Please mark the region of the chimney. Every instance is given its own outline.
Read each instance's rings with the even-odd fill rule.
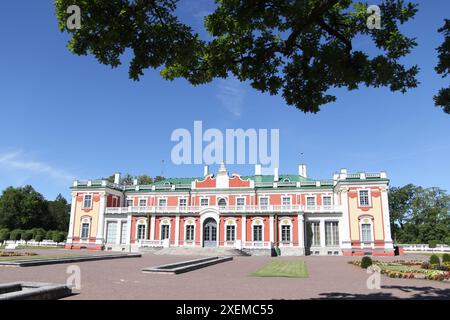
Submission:
[[[257,175],[261,175],[261,164],[255,164],[255,173],[253,174]]]
[[[210,166],[206,165],[204,167],[204,177],[208,176],[209,174],[209,167]]]
[[[306,178],[307,178],[307,169],[305,164],[302,164],[298,166],[298,172],[299,176]]]
[[[116,184],[120,184],[120,173],[115,173],[114,176],[114,183]]]
[[[273,178],[275,182],[278,182],[279,178],[278,168],[274,168],[274,178]]]
[[[133,179],[133,185],[136,185],[134,186],[138,185],[138,179]]]

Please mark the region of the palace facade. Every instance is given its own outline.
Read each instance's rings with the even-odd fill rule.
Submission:
[[[388,198],[388,180],[385,173],[349,173],[343,168],[329,180],[317,180],[308,178],[305,165],[300,165],[297,174],[282,175],[276,167],[272,175],[261,175],[261,165],[255,165],[254,176],[229,175],[223,163],[216,174],[210,174],[207,165],[201,178],[171,178],[148,185],[139,185],[136,179],[132,185],[120,184],[120,174],[116,174],[114,184],[104,180],[78,181],[73,182],[70,223],[66,248],[77,249],[136,251],[146,247],[219,247],[242,250],[252,254],[270,254],[276,247],[281,255],[394,255],[390,226]]]

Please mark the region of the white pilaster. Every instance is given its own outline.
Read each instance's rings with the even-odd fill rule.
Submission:
[[[100,194],[100,200],[98,218],[98,225],[96,239],[96,244],[103,244],[104,242],[104,216],[106,208],[106,196],[104,193]]]
[[[118,219],[116,225],[116,235],[117,233],[116,239],[116,243],[114,244],[119,245],[121,244],[121,235],[122,227],[122,223],[124,223],[124,221]]]
[[[132,215],[130,214],[128,214],[127,219],[127,232],[126,245],[130,245],[131,243],[131,235],[132,219]]]
[[[75,215],[76,203],[76,195],[74,192],[72,195],[71,205],[70,218],[69,229],[67,239],[67,243],[72,243],[73,241],[73,232]]]
[[[274,218],[275,217],[271,216],[269,218],[269,234],[270,242],[274,243]]]
[[[383,188],[381,191],[381,198],[382,204],[384,229],[385,243],[385,248],[388,249],[393,249],[393,244],[391,234],[390,221],[390,217],[388,201],[388,195],[387,188]]]
[[[175,246],[179,246],[179,239],[180,219],[180,215],[176,215],[175,222]]]
[[[351,249],[351,238],[349,224],[349,218],[350,212],[349,214],[348,198],[347,189],[343,187],[340,191],[340,195],[342,212],[342,218],[340,222],[339,227],[341,247],[343,249]]]
[[[298,225],[298,245],[303,248],[305,247],[304,238],[305,240],[304,231],[304,216],[299,214],[297,217]]]
[[[245,245],[246,239],[246,216],[244,215],[242,215],[242,220],[241,227],[242,231],[241,233],[243,245]]]
[[[150,240],[155,240],[155,216],[153,215],[151,216],[150,225]]]

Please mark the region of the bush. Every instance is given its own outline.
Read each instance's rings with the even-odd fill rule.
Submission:
[[[438,265],[440,264],[440,260],[438,256],[434,254],[432,255],[431,255],[429,259],[429,263],[432,265]]]
[[[444,253],[442,257],[442,262],[450,262],[450,254],[446,253]]]
[[[52,240],[57,243],[65,241],[66,237],[66,233],[64,232],[54,232]]]
[[[52,240],[53,238],[53,234],[56,232],[52,230],[50,230],[46,232],[45,237],[46,240]]]
[[[0,229],[0,242],[2,242],[8,240],[10,236],[10,232],[9,230],[5,228],[6,229]]]
[[[36,237],[38,237],[39,235],[43,238],[45,237],[46,233],[46,231],[42,228],[34,228],[32,229],[33,235],[32,239],[36,240],[37,242]]]
[[[424,269],[429,269],[431,268],[431,264],[429,262],[425,261],[421,264],[421,268]]]
[[[40,242],[43,241],[44,237],[42,234],[37,234],[34,238],[34,239],[36,242]]]
[[[10,240],[16,241],[21,239],[21,235],[23,232],[23,230],[17,229],[10,231]]]
[[[27,230],[21,233],[21,239],[27,241],[31,240],[33,237],[33,230]]]
[[[438,241],[436,240],[432,240],[428,241],[428,247],[431,248],[436,248],[438,243]]]
[[[366,256],[364,256],[361,261],[361,268],[364,268],[365,269],[372,265],[372,259],[370,257]]]

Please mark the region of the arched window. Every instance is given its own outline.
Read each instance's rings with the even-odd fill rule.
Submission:
[[[219,198],[218,204],[219,208],[223,209],[226,208],[227,204],[226,199],[222,198],[220,200]]]

